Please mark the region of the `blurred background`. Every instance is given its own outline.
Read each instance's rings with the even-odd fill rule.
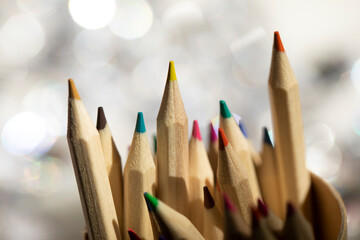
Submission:
[[[226,100],[230,110],[240,115],[256,148],[261,149],[261,126],[272,128],[267,85],[271,56],[273,32],[279,30],[292,66],[299,82],[307,150],[307,167],[333,185],[343,196],[348,213],[349,239],[360,239],[360,197],[359,192],[360,149],[360,1],[353,0],[287,1],[229,0],[225,2],[218,0],[69,0],[0,0],[0,114],[1,143],[0,148],[0,239],[55,240],[80,239],[85,225],[66,138],[67,118],[67,78],[73,78],[85,105],[95,123],[97,107],[103,106],[124,164],[135,125],[137,111],[144,113],[149,140],[156,129],[156,118],[164,88],[169,60],[174,60],[178,79],[189,122],[189,131],[193,120],[199,120],[204,140],[208,135],[208,124],[218,113],[218,100]]]

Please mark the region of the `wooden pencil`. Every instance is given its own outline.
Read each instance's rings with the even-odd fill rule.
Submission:
[[[157,145],[158,149],[157,153],[158,173],[158,196],[168,205],[188,217],[188,193],[189,189],[188,185],[189,177],[188,132],[188,119],[183,104],[177,80],[173,61],[170,60],[167,80],[161,104],[157,118]]]
[[[159,223],[158,223],[153,210],[152,211],[151,206],[148,201],[145,201],[147,205],[150,219],[151,224],[152,228],[152,232],[153,232],[154,239],[158,239],[161,235],[161,231],[160,228]],[[145,198],[145,195],[144,196]]]
[[[252,208],[252,234],[251,239],[254,240],[275,240],[277,239],[271,231],[266,223],[266,221],[261,217],[261,213],[255,208]]]
[[[274,41],[269,79],[268,83],[271,106],[271,110],[274,128],[276,160],[278,163],[278,173],[280,177],[282,200],[282,206],[285,206],[287,201],[290,201],[297,206],[303,207],[310,190],[310,174],[306,168],[305,155],[305,145],[301,110],[299,90],[298,84],[291,67],[286,54],[278,32],[274,32]]]
[[[82,102],[74,83],[72,79],[69,79],[68,120],[68,128],[67,137],[73,164],[75,174],[88,232],[90,239],[121,239],[120,230],[113,199],[109,181],[107,175],[106,167],[101,144],[99,134],[91,120]]]
[[[145,199],[149,203],[151,207],[154,212],[160,227],[162,233],[166,240],[178,240],[182,239],[193,240],[205,240],[201,234],[191,222],[190,220],[180,213],[176,211],[169,206],[158,199],[147,193],[144,193]]]
[[[255,204],[251,190],[248,176],[246,170],[243,163],[239,159],[228,140],[222,128],[219,128],[219,150],[218,171],[217,173],[219,186],[222,193],[226,193],[228,196],[239,210],[243,218],[247,224],[251,224],[251,218],[250,207],[255,206]]]
[[[258,180],[262,195],[262,199],[266,202],[269,207],[276,215],[284,217],[284,207],[282,206],[283,202],[281,200],[281,195],[280,182],[275,155],[275,151],[272,144],[268,131],[265,126],[263,129],[263,142],[261,154],[262,160],[262,164],[256,167],[257,177],[258,175]]]
[[[208,156],[214,175],[214,186],[216,186],[217,181],[216,172],[217,174],[218,148],[218,138],[216,132],[212,123],[210,123],[210,132],[209,145]]]
[[[215,204],[215,202],[207,186],[204,186],[203,188],[205,215],[204,213],[203,235],[206,240],[223,240],[224,236],[223,227],[224,229],[224,221],[223,217],[218,208]]]
[[[220,100],[220,126],[224,131],[238,157],[241,161],[246,169],[247,174],[248,176],[252,194],[254,203],[258,198],[261,198],[260,190],[259,189],[258,182],[253,162],[251,158],[248,141],[247,140],[242,133],[235,120],[232,116],[224,100]]]
[[[224,223],[225,223],[224,230],[224,239],[227,240],[235,240],[233,239],[240,240],[245,240],[250,239],[251,235],[251,230],[249,226],[243,219],[243,218],[236,208],[233,204],[233,203],[228,196],[224,192],[223,196],[224,204],[224,210],[225,214],[224,216],[225,220]]]
[[[155,185],[155,167],[152,156],[147,137],[143,114],[139,111],[137,118],[136,125],[129,153],[124,170],[124,199],[125,221],[126,229],[132,228],[141,239],[153,239],[153,233],[147,207],[143,199],[143,193],[146,191],[153,194]]]
[[[258,200],[258,209],[261,213],[265,220],[270,230],[276,234],[279,235],[282,229],[283,229],[283,225],[284,225],[282,220],[272,212],[272,210],[267,207],[259,198]]]
[[[101,143],[106,167],[109,180],[113,198],[117,216],[122,229],[126,229],[123,221],[124,217],[123,212],[123,179],[122,164],[120,155],[113,139],[112,134],[103,109],[102,107],[99,107],[98,110],[96,127],[99,133]],[[125,237],[124,232],[122,236]]]
[[[250,155],[252,159],[255,166],[256,166],[260,165],[262,161],[261,157],[257,151],[256,150],[248,136],[248,133],[246,129],[245,125],[241,119],[238,124],[238,125],[240,129],[243,134],[243,135],[248,141],[248,145],[250,153]]]
[[[213,181],[214,177],[213,173],[201,135],[199,127],[197,120],[193,120],[193,126],[192,135],[189,142],[189,185],[190,189],[189,198],[189,207],[190,211],[189,218],[198,230],[202,233],[203,229],[203,226],[205,210],[203,206],[204,198],[203,191],[203,186],[207,186],[213,191],[214,182]]]
[[[286,221],[285,219],[284,227],[282,233],[282,239],[303,240],[313,240],[315,239],[314,235],[313,230],[310,224],[300,212],[290,203],[288,203],[287,206]],[[335,239],[338,237],[334,238]]]

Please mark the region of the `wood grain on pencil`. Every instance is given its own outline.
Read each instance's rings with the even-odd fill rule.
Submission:
[[[92,122],[82,102],[74,84],[73,80],[69,79],[68,125],[68,131],[67,136],[77,182],[88,231],[90,239],[121,239],[120,231],[110,185],[108,178],[101,144],[99,134]]]
[[[101,143],[103,151],[105,163],[110,184],[117,215],[122,230],[125,230],[123,210],[123,176],[121,158],[114,141],[112,135],[109,125],[108,125],[104,111],[102,107],[98,107],[97,123],[96,127],[99,133]],[[122,236],[125,237],[125,233],[124,232]]]
[[[212,192],[214,183],[213,180],[214,178],[213,173],[201,135],[199,125],[196,119],[193,123],[193,128],[192,135],[189,142],[189,187],[190,191],[189,196],[189,209],[190,211],[189,218],[193,223],[198,230],[202,233],[203,229],[203,225],[204,219],[205,209],[203,206],[204,198],[203,191],[203,186],[208,186]]]
[[[175,72],[174,62],[169,62],[169,68],[167,80],[161,104],[157,118],[157,140],[158,186],[158,196],[162,201],[181,213],[188,216],[188,196],[189,186],[188,187],[189,176],[188,127],[188,119],[183,104]]]
[[[125,220],[126,229],[132,228],[141,239],[153,239],[153,235],[151,223],[148,212],[148,209],[143,198],[143,193],[146,192],[153,194],[155,185],[155,167],[152,156],[147,137],[143,115],[140,111],[137,117],[136,125],[129,153],[124,170],[124,198]]]
[[[309,193],[310,185],[310,176],[305,164],[305,145],[301,110],[299,90],[298,84],[291,67],[286,54],[278,32],[274,32],[274,43],[269,80],[268,82],[272,116],[274,128],[276,161],[277,160],[280,179],[282,197],[282,206],[285,206],[287,201],[290,201],[297,206],[302,206],[306,200]],[[284,218],[285,207],[283,207],[283,212],[280,217]]]

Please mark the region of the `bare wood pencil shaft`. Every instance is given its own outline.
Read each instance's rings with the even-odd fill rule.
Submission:
[[[69,80],[68,130],[67,136],[75,173],[88,231],[90,239],[121,239],[119,226],[110,186],[107,174],[99,135],[88,114],[79,96],[72,80]]]
[[[138,113],[137,123],[126,164],[124,170],[124,199],[125,219],[126,229],[132,228],[141,239],[145,239],[154,240],[153,235],[152,228],[147,206],[143,198],[144,191],[153,194],[155,186],[155,168],[145,129],[142,113]]]
[[[158,190],[159,198],[171,207],[188,217],[188,183],[189,179],[188,132],[188,121],[181,97],[178,84],[175,73],[173,62],[170,62],[169,67],[168,80],[167,80],[160,108],[157,118],[157,152],[158,174]]]
[[[126,229],[124,224],[123,205],[123,176],[121,158],[114,141],[112,135],[110,128],[108,124],[102,107],[99,107],[98,112],[97,127],[99,134],[103,151],[105,163],[110,184],[113,198],[119,223],[121,225],[123,239],[126,235]]]
[[[281,181],[283,206],[289,201],[293,202],[297,206],[302,206],[306,200],[309,193],[310,185],[310,176],[305,164],[305,143],[304,139],[302,118],[298,83],[296,80],[280,39],[279,34],[275,32],[274,44],[269,81],[269,91],[275,136],[275,145],[276,159],[278,163],[279,176]]]

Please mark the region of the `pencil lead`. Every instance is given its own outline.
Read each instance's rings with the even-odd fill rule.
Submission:
[[[224,132],[222,128],[219,128],[219,134],[218,132],[219,138],[219,148],[220,150],[224,150],[225,148],[228,144],[228,139],[226,137]]]
[[[154,148],[154,152],[157,153],[157,138],[156,134],[153,134]]]
[[[287,204],[287,210],[286,214],[288,216],[286,216],[287,218],[293,216],[295,214],[296,210],[293,204],[289,202]]]
[[[264,203],[259,197],[258,200],[258,208],[262,215],[266,217],[268,216],[268,209],[266,205]]]
[[[237,210],[236,208],[231,201],[227,194],[224,193],[223,196],[224,203],[225,209],[226,209],[231,212],[236,212]]]
[[[208,209],[213,208],[213,207],[215,204],[213,197],[211,195],[207,186],[205,186],[203,187],[204,199],[204,205],[206,209]]]
[[[168,72],[167,81],[172,81],[177,80],[175,69],[174,62],[172,61],[170,61],[169,64]]]
[[[149,212],[153,211],[152,210],[151,206],[149,202],[146,198],[147,192],[145,192],[144,195],[145,201]]]
[[[239,121],[239,125],[238,123],[240,129],[242,133],[245,137],[246,138],[248,138],[248,134],[244,124],[242,121]]]
[[[134,230],[130,228],[129,230],[128,228],[128,232],[130,239],[131,240],[141,240],[141,238],[136,234]]]
[[[150,194],[146,192],[144,194],[145,199],[149,204],[150,205],[152,210],[156,210],[159,203],[158,199],[156,198]]]
[[[271,146],[273,146],[269,133],[267,127],[263,127],[263,142]]]
[[[69,96],[69,98],[80,100],[81,100],[80,96],[78,92],[74,83],[73,79],[68,79]]]
[[[137,118],[136,127],[135,131],[139,133],[145,133],[146,131],[143,115],[143,113],[142,112],[138,112]]]
[[[215,142],[218,138],[214,127],[212,123],[210,123],[210,128],[211,136],[210,140],[211,138],[211,142]]]
[[[260,222],[261,218],[261,213],[256,208],[252,207],[251,206],[252,218],[252,226],[255,227],[253,226],[258,226]]]
[[[230,118],[232,116],[231,113],[228,108],[225,101],[224,100],[220,100],[220,113],[223,118]]]
[[[98,107],[97,119],[97,123],[96,126],[97,130],[101,130],[105,128],[107,123],[107,122],[104,112],[103,107]]]
[[[193,124],[192,136],[197,139],[201,141],[202,139],[199,127],[198,122],[199,121],[195,120],[194,119]]]
[[[281,52],[285,52],[280,36],[279,32],[277,31],[275,31],[274,34],[274,46],[276,50]]]

